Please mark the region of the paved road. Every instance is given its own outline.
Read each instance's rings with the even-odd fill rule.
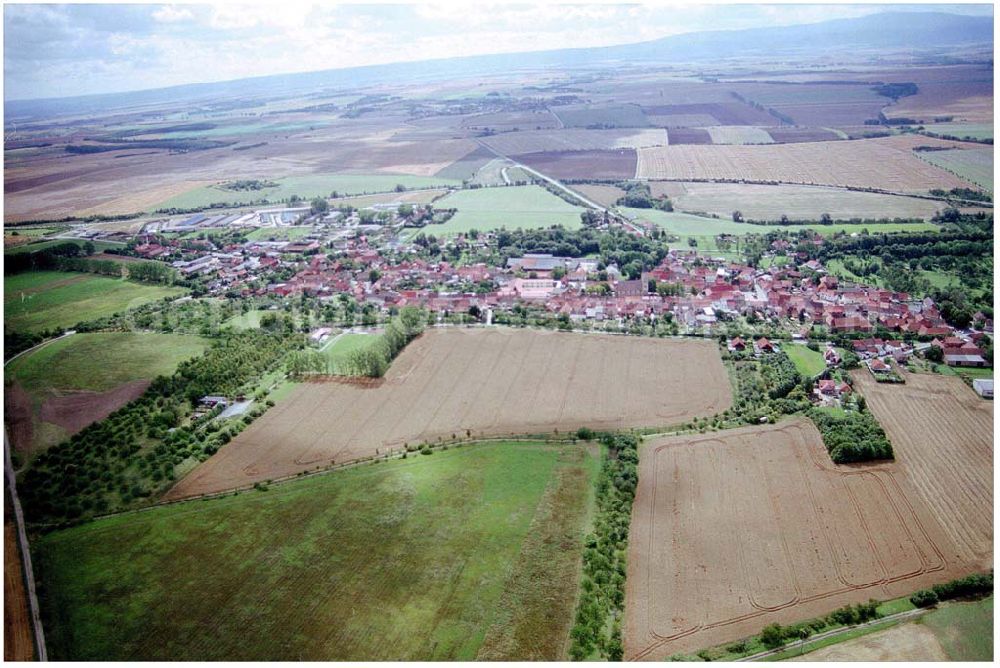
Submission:
[[[888,621],[900,621],[921,616],[926,613],[928,609],[916,609],[887,616],[857,625],[839,628],[812,636],[805,643],[811,643],[823,639],[847,633],[857,629],[864,628],[884,623]],[[795,649],[799,643],[795,642],[778,648],[735,660],[741,662],[762,660],[779,653]]]
[[[19,357],[36,350],[52,342],[75,334],[77,330],[70,330],[57,337],[46,340],[34,346],[15,355],[4,362],[4,368]]]

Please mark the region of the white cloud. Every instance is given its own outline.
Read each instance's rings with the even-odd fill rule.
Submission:
[[[152,15],[155,20],[162,23],[172,23],[194,19],[194,16],[190,9],[182,7],[180,8],[174,5],[165,5],[154,11]]]

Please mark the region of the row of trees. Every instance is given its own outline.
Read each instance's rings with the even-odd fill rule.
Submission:
[[[228,335],[207,350],[203,355],[181,363],[173,376],[159,376],[141,396],[102,420],[88,426],[67,440],[38,455],[25,473],[20,490],[30,522],[46,524],[77,521],[88,516],[122,508],[154,493],[163,481],[173,479],[174,466],[189,457],[205,458],[239,431],[230,427],[214,435],[194,432],[188,420],[199,398],[208,394],[220,394],[232,397],[251,388],[265,374],[279,364],[287,352],[304,344],[301,336],[276,335],[255,329]]]
[[[404,307],[397,316],[388,322],[382,335],[375,344],[362,347],[351,352],[347,357],[346,366],[350,374],[375,378],[382,377],[387,371],[392,361],[407,344],[422,333],[427,323],[427,313],[422,309],[414,307]]]
[[[910,597],[911,603],[918,607],[927,607],[942,601],[961,597],[980,596],[993,592],[993,571],[985,574],[974,574],[934,586],[929,589],[920,590]]]
[[[629,434],[602,434],[600,439],[608,450],[598,479],[596,495],[597,514],[594,523],[594,532],[586,537],[584,548],[584,565],[580,599],[571,636],[571,657],[575,660],[583,660],[591,657],[618,662],[623,658],[621,627],[624,604],[627,548],[631,510],[638,479],[638,438]],[[590,430],[582,429],[577,432],[579,438],[593,438]]]

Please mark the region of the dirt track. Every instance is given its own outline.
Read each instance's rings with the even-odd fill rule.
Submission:
[[[911,480],[912,470],[897,463],[842,467],[833,465],[812,422],[801,418],[776,425],[662,439],[644,445],[640,454],[640,479],[632,516],[626,601],[625,658],[653,660],[747,637],[772,622],[791,623],[827,613],[843,604],[905,595],[924,586],[982,569],[981,563],[962,558],[932,509],[927,508]],[[951,502],[962,495],[961,490],[944,488],[935,492]],[[908,460],[911,448],[899,442],[896,456]],[[992,491],[978,502],[992,506]]]
[[[474,437],[573,430],[583,426],[612,429],[640,426],[664,426],[723,411],[731,404],[730,384],[714,343],[515,330],[450,329],[430,331],[406,348],[382,382],[369,388],[340,383],[305,384],[175,486],[165,497],[175,500],[375,455],[404,445],[470,435]]]
[[[21,561],[18,549],[15,524],[11,513],[5,507],[4,536],[4,661],[30,661],[34,659],[34,649],[30,616],[28,609],[27,594],[21,570]]]

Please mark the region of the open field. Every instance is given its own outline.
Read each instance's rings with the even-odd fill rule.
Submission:
[[[943,151],[928,151],[916,153],[920,158],[961,178],[992,192],[994,181],[994,173],[993,148],[988,146],[983,148],[967,148]]]
[[[4,524],[4,661],[33,661],[35,656],[31,619],[20,554],[17,544],[17,534],[12,505],[5,486]]]
[[[713,144],[712,137],[707,130],[700,128],[670,128],[668,131],[669,145],[694,144]]]
[[[912,147],[922,145],[951,146],[955,143],[920,136],[902,135],[885,138],[827,142],[815,142],[754,146],[678,145],[638,149],[638,177],[649,179],[727,179],[876,188],[898,192],[923,192],[935,188],[967,187],[969,182],[923,161],[912,152]]]
[[[893,386],[876,383],[867,370],[852,372],[856,389],[864,395],[869,407],[885,430],[896,452],[897,465],[912,482],[920,498],[939,519],[954,548],[946,558],[958,563],[975,563],[984,571],[993,565],[993,403],[980,398],[958,378],[902,372],[906,384]]]
[[[689,183],[672,183],[682,192],[672,196],[675,208],[716,214],[728,218],[735,209],[741,211],[745,219],[760,220],[779,220],[783,214],[792,219],[819,220],[822,213],[829,213],[834,219],[869,218],[920,218],[929,219],[937,212],[945,208],[945,203],[928,199],[860,192],[834,188],[797,185],[769,185],[726,183]]]
[[[264,310],[254,309],[240,315],[234,316],[223,323],[223,326],[232,327],[238,329],[255,329],[260,327],[260,318],[268,312]]]
[[[785,352],[795,365],[796,368],[803,377],[813,377],[825,370],[826,366],[822,353],[814,351],[803,345],[792,344],[783,346],[781,349]]]
[[[656,659],[750,636],[771,622],[786,624],[825,614],[847,603],[904,596],[921,587],[987,568],[992,559],[992,528],[976,527],[979,553],[957,551],[947,525],[961,509],[978,515],[991,514],[992,489],[968,499],[954,484],[925,493],[910,461],[933,445],[915,447],[893,439],[898,461],[864,466],[834,466],[812,422],[799,418],[771,426],[742,428],[724,432],[658,439],[641,447],[639,482],[632,518],[626,602],[625,659]],[[972,476],[991,475],[991,468],[939,450],[943,461],[922,468],[929,475],[955,469]],[[948,427],[960,431],[970,425],[952,416]],[[941,512],[941,504],[951,504],[952,512]]]
[[[636,151],[632,148],[611,150],[577,151],[557,151],[525,154],[510,156],[515,160],[524,164],[552,178],[559,179],[630,179],[635,176],[636,164]]]
[[[501,154],[510,155],[546,152],[593,150],[606,150],[661,146],[667,145],[667,132],[661,128],[628,128],[624,129],[596,130],[592,129],[571,129],[532,131],[500,134],[483,138],[483,142]]]
[[[725,97],[729,101],[721,102],[704,102],[677,104],[657,104],[643,108],[647,118],[655,125],[662,125],[667,128],[679,125],[690,126],[728,125],[735,126],[770,125],[776,123],[775,118],[762,111],[740,102],[731,100],[726,92]]]
[[[990,596],[980,601],[947,605],[930,613],[921,620],[923,625],[931,629],[942,645],[949,661],[992,661],[994,657],[993,638],[994,597]]]
[[[371,207],[376,204],[398,203],[403,204],[427,204],[448,193],[448,189],[428,189],[402,192],[395,192],[339,198],[330,201],[331,208],[336,208],[345,205],[361,208]]]
[[[43,271],[25,273],[4,277],[4,304],[5,330],[31,332],[74,325],[80,322],[107,316],[155,300],[184,294],[186,289],[142,284],[91,274]]]
[[[606,105],[592,104],[585,105],[570,105],[560,106],[550,110],[561,122],[566,127],[580,127],[585,128],[596,125],[607,127],[634,128],[639,127],[649,127],[651,123],[639,106],[634,104],[610,104]]]
[[[844,138],[831,129],[819,127],[785,126],[779,127],[770,127],[766,129],[774,142],[781,143],[811,142],[836,140]]]
[[[10,247],[5,247],[5,254],[10,254],[26,252],[34,252],[55,246],[68,243],[72,243],[82,247],[86,240],[80,239],[50,239],[48,240],[34,240],[27,244]],[[92,242],[97,252],[101,252],[111,249],[120,249],[124,247],[123,243],[96,240]]]
[[[789,659],[791,661],[827,662],[836,661],[885,661],[930,662],[947,661],[948,657],[934,633],[927,627],[919,623],[902,623],[886,629],[826,646]]]
[[[290,241],[304,238],[314,231],[314,227],[310,226],[289,226],[285,227],[260,227],[246,234],[247,239],[253,241]]]
[[[208,493],[367,457],[440,438],[496,436],[574,430],[581,426],[606,429],[677,424],[691,418],[720,412],[731,405],[730,384],[714,343],[516,330],[478,329],[443,329],[428,332],[405,348],[383,380],[366,384],[342,382],[305,383],[171,489],[166,498],[176,499]]]
[[[747,223],[734,223],[727,215],[714,218],[677,212],[668,212],[652,209],[639,209],[623,207],[620,210],[628,215],[657,224],[670,232],[683,236],[712,236],[720,234],[742,235],[751,234],[762,234],[771,231],[781,230],[789,232],[806,229],[825,235],[831,235],[840,231],[851,233],[867,229],[869,233],[908,231],[933,231],[939,229],[936,225],[929,223],[878,223],[866,225],[842,224],[821,225],[817,224],[788,225],[784,226],[758,225]]]
[[[573,184],[572,189],[576,191],[595,202],[606,207],[614,206],[617,201],[625,194],[624,190],[616,186],[589,184]]]
[[[912,622],[903,623],[881,631],[818,649],[790,660],[806,661],[993,661],[993,596],[971,602],[950,602]]]
[[[706,128],[714,144],[735,145],[758,144],[769,144],[774,143],[772,137],[765,129],[752,126],[713,126]]]
[[[82,333],[51,342],[31,354],[20,357],[7,368],[5,379],[5,421],[13,446],[21,453],[34,453],[51,446],[93,422],[105,417],[142,393],[154,377],[171,374],[180,362],[202,353],[208,343],[199,337],[170,334],[108,333]]]
[[[948,135],[962,138],[966,137],[970,137],[974,139],[992,139],[994,135],[993,123],[982,123],[976,124],[968,123],[933,123],[924,125],[926,131],[941,135]]]
[[[347,375],[348,371],[344,366],[353,351],[365,348],[376,343],[380,337],[375,335],[352,333],[344,333],[333,343],[323,350],[331,374]]]
[[[475,445],[293,481],[261,492],[173,506],[99,521],[43,536],[35,545],[35,562],[44,589],[40,594],[50,656],[60,660],[379,660],[564,659],[579,580],[582,541],[590,515],[598,458],[586,446],[522,442]]]
[[[425,226],[422,231],[439,235],[466,232],[472,229],[486,230],[502,228],[515,229],[545,228],[557,224],[572,229],[581,227],[580,213],[584,210],[550,193],[539,185],[498,187],[456,191],[436,202],[435,209],[457,209],[456,214],[445,223]]]
[[[409,188],[428,188],[462,184],[460,179],[441,177],[429,177],[400,174],[335,174],[331,173],[279,179],[274,180],[279,186],[253,191],[230,191],[215,185],[199,187],[160,202],[151,209],[204,207],[216,202],[248,203],[263,199],[275,202],[296,195],[306,200],[318,196],[329,197],[334,191],[343,196],[392,191],[399,185]]]

